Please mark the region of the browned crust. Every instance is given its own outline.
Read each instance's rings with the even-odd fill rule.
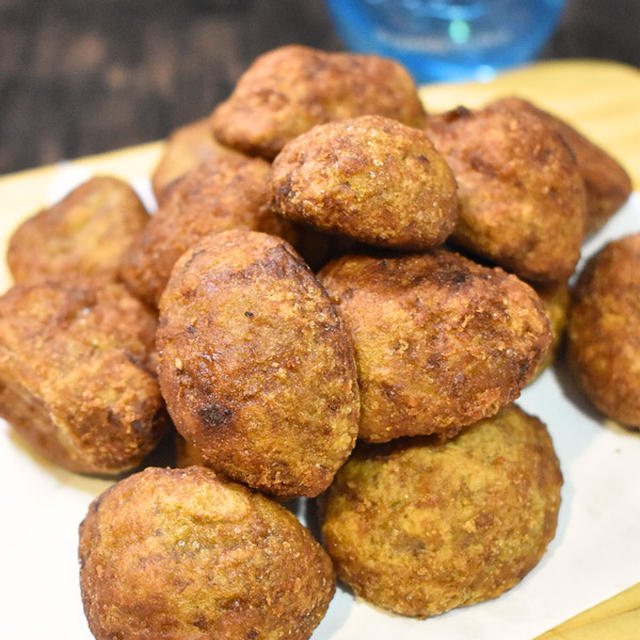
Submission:
[[[548,127],[562,136],[574,154],[585,185],[587,206],[585,232],[589,234],[595,233],[626,202],[632,190],[631,179],[622,165],[604,150],[561,119],[520,98],[510,97],[495,102],[513,109],[522,109],[530,111],[542,119]]]
[[[177,262],[161,302],[157,339],[160,383],[171,415],[180,433],[199,448],[206,461],[226,475],[283,498],[298,495],[314,496],[324,490],[353,447],[357,433],[359,403],[352,343],[328,297],[306,265],[284,240],[256,232],[236,230],[207,236]]]
[[[288,45],[259,56],[241,77],[229,99],[218,106],[211,115],[211,125],[215,136],[221,143],[249,154],[273,158],[287,142],[316,125],[333,120],[371,114],[376,114],[392,118],[411,126],[421,126],[424,120],[424,113],[413,81],[407,71],[397,63],[383,58],[345,53],[330,53],[296,45]]]
[[[458,223],[451,237],[459,245],[533,282],[548,283],[566,281],[573,271],[577,262],[584,233],[586,206],[584,184],[573,155],[561,136],[549,129],[541,118],[530,112],[496,104],[475,112],[463,108],[429,119],[426,129],[436,148],[446,159],[456,178],[460,205]]]
[[[268,182],[271,166],[264,160],[228,156],[203,163],[187,174],[177,183],[137,240],[123,258],[119,275],[130,290],[138,297],[153,306],[157,306],[174,264],[181,255],[201,238],[210,233],[235,228],[251,229],[285,235],[292,233],[288,225],[272,212],[268,205]]]
[[[573,290],[567,331],[569,360],[579,382],[597,408],[602,412],[628,427],[640,428],[640,234],[633,234],[610,243],[588,262]]]
[[[539,561],[556,530],[562,477],[553,446],[543,423],[513,405],[465,430],[456,439],[441,445],[430,439],[412,438],[385,445],[360,446],[339,473],[327,494],[324,507],[323,537],[339,578],[352,587],[356,594],[379,606],[404,615],[425,617],[496,597],[519,582]]]
[[[127,183],[112,177],[101,176],[92,178],[75,189],[60,202],[52,207],[42,210],[20,225],[10,238],[7,255],[7,263],[16,282],[27,282],[45,278],[72,275],[84,275],[115,279],[121,256],[141,233],[147,223],[149,216],[137,195]]]
[[[536,373],[536,377],[540,374],[553,363],[559,350],[565,331],[566,326],[570,295],[567,283],[561,283],[552,285],[534,285],[533,287],[543,303],[544,309],[550,322],[551,336],[551,345],[547,355],[540,364]]]
[[[204,162],[211,162],[223,157],[231,156],[244,157],[240,153],[222,145],[216,141],[212,134],[208,119],[204,118],[185,125],[172,132],[166,142],[166,147],[162,156],[155,168],[152,177],[152,186],[157,202],[161,205],[179,179]]]
[[[337,121],[317,126],[288,143],[274,161],[270,188],[272,207],[286,218],[309,224],[325,232],[337,233],[363,242],[387,247],[424,250],[442,244],[454,228],[457,216],[456,182],[450,170],[425,133],[390,119],[375,115]]]
[[[147,370],[147,359],[154,337],[156,323],[154,317],[120,285],[79,279],[60,282],[49,281],[15,286],[0,299],[0,412],[40,453],[70,470],[97,475],[114,474],[136,467],[159,441],[167,425],[164,406],[156,380]]]
[[[97,640],[204,640],[212,638],[306,640],[321,620],[334,593],[334,575],[330,560],[308,531],[287,510],[264,497],[216,477],[213,472],[198,466],[182,470],[149,468],[114,485],[93,502],[80,528],[80,583],[84,607],[90,627]]]
[[[529,286],[501,270],[485,268],[452,252],[437,250],[430,253],[381,258],[351,255],[330,263],[320,272],[319,277],[351,331],[355,348],[362,407],[359,437],[371,442],[383,442],[400,436],[436,433],[451,438],[465,425],[494,414],[504,405],[516,398],[533,375],[550,345],[549,324],[539,298]]]

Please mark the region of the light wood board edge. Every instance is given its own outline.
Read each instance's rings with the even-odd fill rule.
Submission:
[[[640,636],[640,582],[616,595],[573,617],[541,635],[533,640],[638,640]]]

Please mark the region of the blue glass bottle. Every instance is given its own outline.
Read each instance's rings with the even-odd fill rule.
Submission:
[[[434,80],[457,80],[471,78],[485,79],[492,76],[496,70],[526,62],[534,56],[550,36],[561,14],[564,0],[327,0],[329,9],[339,33],[348,47],[353,50],[396,58],[409,68],[418,82]]]

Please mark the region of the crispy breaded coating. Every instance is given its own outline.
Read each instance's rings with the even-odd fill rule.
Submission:
[[[567,315],[569,303],[569,289],[566,283],[561,283],[554,285],[534,285],[533,287],[543,303],[544,309],[550,322],[551,336],[551,346],[546,356],[540,364],[535,377],[539,375],[547,368],[551,366],[556,356],[563,337],[567,321]]]
[[[561,135],[573,152],[585,185],[587,206],[585,232],[589,234],[596,232],[627,200],[632,190],[630,177],[618,161],[563,120],[535,106],[529,102],[516,97],[509,97],[497,101],[493,104],[503,105],[511,109],[523,109],[535,114],[542,119],[549,128]]]
[[[355,445],[360,409],[352,342],[327,295],[303,261],[283,239],[256,232],[235,230],[209,235],[178,260],[161,301],[157,339],[159,380],[168,409],[180,434],[199,448],[202,455],[215,469],[250,486],[281,497],[315,496],[326,488]]]
[[[454,242],[528,280],[544,283],[565,282],[573,271],[577,262],[584,233],[586,205],[584,184],[573,156],[563,139],[549,128],[540,117],[521,109],[510,109],[503,105],[494,105],[475,112],[462,108],[429,119],[426,130],[438,151],[444,155],[457,180],[460,210],[457,225],[451,237]]]
[[[384,58],[346,53],[331,53],[297,45],[287,45],[259,56],[241,77],[229,99],[218,106],[211,115],[211,125],[215,136],[221,143],[249,154],[273,159],[287,142],[316,125],[333,120],[371,114],[382,115],[416,127],[423,126],[424,112],[414,83],[408,72],[398,63]]]
[[[611,242],[589,260],[572,292],[567,331],[569,361],[578,381],[596,407],[603,413],[627,427],[640,428],[640,232]]]
[[[93,501],[79,531],[80,584],[84,608],[90,628],[97,640],[210,640],[242,640],[266,638],[273,640],[306,640],[323,617],[336,587],[330,557],[289,511],[265,497],[217,477],[214,472],[200,467],[191,467],[184,470],[151,468],[120,481]]]
[[[59,203],[38,213],[24,222],[14,232],[8,245],[7,262],[16,283],[70,275],[84,275],[115,279],[121,256],[141,233],[149,218],[145,208],[136,194],[128,184],[117,178],[103,176],[92,178],[75,189]]]
[[[255,229],[279,235],[290,233],[288,224],[273,213],[268,206],[268,180],[270,173],[270,165],[262,159],[239,158],[230,156],[202,164],[182,178],[147,225],[139,238],[123,257],[119,275],[130,290],[140,299],[153,306],[157,306],[174,264],[181,255],[201,238],[209,233],[235,228]]]
[[[513,405],[465,430],[456,439],[442,444],[431,438],[403,439],[387,445],[361,445],[342,468],[324,498],[323,538],[338,575],[357,594],[376,605],[404,615],[423,618],[496,597],[515,585],[537,564],[555,533],[562,477],[550,438],[543,423]]]
[[[274,161],[270,188],[272,207],[287,219],[306,223],[326,232],[336,233],[367,243],[386,247],[423,250],[442,244],[454,228],[457,217],[456,183],[452,173],[425,133],[390,119],[375,115],[337,121],[317,126],[288,143]]]
[[[0,414],[43,455],[72,471],[102,475],[119,473],[137,466],[159,441],[167,425],[167,418],[157,382],[147,369],[148,354],[153,344],[156,322],[154,316],[119,284],[87,279],[68,279],[16,285],[0,298]]]
[[[206,118],[185,125],[172,132],[166,142],[166,148],[152,175],[152,186],[157,201],[160,205],[180,178],[190,171],[197,168],[201,163],[214,161],[219,158],[229,156],[244,157],[240,153],[222,145],[216,141],[212,134],[209,122]]]
[[[379,258],[353,254],[329,263],[318,276],[353,335],[362,406],[359,437],[370,442],[384,442],[400,436],[438,434],[444,439],[455,436],[463,426],[496,413],[501,407],[515,399],[530,380],[550,345],[550,328],[541,301],[529,286],[498,268],[486,268],[450,251],[436,250],[430,253]]]

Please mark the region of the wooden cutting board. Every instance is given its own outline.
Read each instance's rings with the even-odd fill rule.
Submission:
[[[508,95],[519,95],[562,117],[606,149],[624,165],[632,177],[635,191],[640,189],[640,73],[637,69],[617,63],[583,60],[544,62],[503,74],[488,83],[435,84],[422,87],[420,93],[427,109],[432,112],[443,111],[461,104],[471,107],[477,107],[497,97]],[[61,170],[76,166],[95,174],[110,174],[126,178],[133,175],[149,176],[165,148],[163,142],[153,142],[108,153],[12,174],[0,178],[0,249],[4,256],[7,238],[18,223],[41,207],[50,204],[50,185]],[[578,615],[541,636],[536,640],[640,640],[640,583]],[[3,290],[10,280],[5,269],[0,274],[0,284]]]

